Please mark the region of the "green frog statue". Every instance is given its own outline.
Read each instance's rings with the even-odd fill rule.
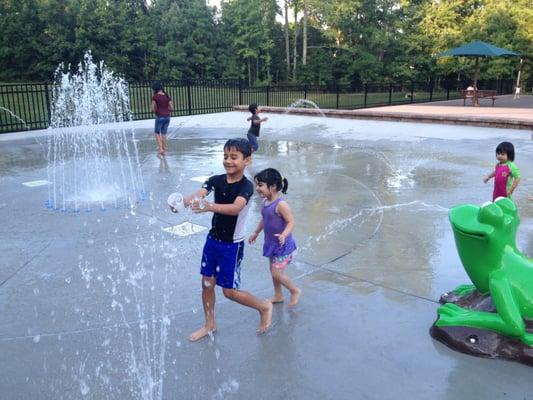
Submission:
[[[432,336],[442,341],[453,329],[444,334],[441,333],[451,327],[461,327],[459,340],[477,342],[483,332],[494,339],[495,333],[503,336],[507,343],[519,347],[521,353],[527,352],[533,358],[533,321],[533,260],[521,253],[516,246],[516,235],[520,221],[515,203],[510,198],[499,198],[480,207],[468,204],[456,206],[450,210],[449,215],[457,249],[462,263],[473,284],[460,286],[449,294],[445,293],[441,298],[443,305],[438,308],[438,318],[431,330]],[[465,349],[464,344],[452,347],[476,354],[476,349]],[[514,358],[499,354],[478,354],[493,357]],[[468,331],[476,333],[469,336]]]

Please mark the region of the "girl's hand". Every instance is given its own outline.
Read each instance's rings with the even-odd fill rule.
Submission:
[[[258,236],[258,234],[254,232],[255,233],[253,233],[249,236],[248,241],[249,244],[253,244],[255,243]]]
[[[287,236],[282,233],[283,234],[276,234],[273,236],[277,236],[279,241],[280,245],[284,245],[285,243],[286,237]]]

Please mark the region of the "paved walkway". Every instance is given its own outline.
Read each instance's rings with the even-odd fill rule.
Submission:
[[[398,121],[480,126],[502,128],[533,130],[533,96],[523,96],[518,100],[514,100],[512,95],[499,96],[493,107],[482,99],[479,107],[463,106],[463,99],[438,102],[390,106],[352,110],[323,109],[321,110],[327,117],[335,117],[357,119],[366,119]],[[317,115],[316,110],[307,108],[291,109],[291,114]],[[263,111],[285,113],[287,108],[277,107],[262,107]],[[236,110],[247,111],[247,107],[237,105]]]
[[[463,99],[440,102],[391,106],[385,107],[362,110],[357,110],[354,112],[364,114],[371,112],[376,115],[389,116],[394,116],[402,119],[428,119],[443,123],[455,123],[473,125],[511,127],[515,127],[523,129],[533,129],[533,96],[522,96],[520,99],[514,100],[512,95],[507,96],[499,96],[492,108],[491,101],[485,102],[481,98],[479,107],[473,107],[470,105],[463,106]]]

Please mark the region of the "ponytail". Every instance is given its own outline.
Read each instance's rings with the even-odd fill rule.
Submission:
[[[284,177],[282,177],[282,185],[281,192],[284,194],[286,194],[288,187],[288,180]]]

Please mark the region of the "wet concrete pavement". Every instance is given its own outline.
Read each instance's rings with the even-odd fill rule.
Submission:
[[[190,193],[201,185],[190,178],[222,173],[222,145],[228,137],[246,136],[245,114],[238,112],[172,119],[168,156],[158,159],[149,121],[135,124],[145,187],[150,197],[135,208],[75,213],[47,210],[47,186],[27,187],[24,182],[47,179],[45,155],[46,132],[0,136],[0,162],[2,255],[0,265],[0,397],[8,399],[382,399],[402,398],[419,399],[526,399],[532,396],[531,368],[514,363],[476,358],[452,351],[432,339],[427,332],[435,319],[440,294],[468,281],[457,255],[447,217],[448,208],[461,202],[480,204],[490,199],[492,186],[481,181],[495,164],[494,149],[501,140],[513,141],[523,178],[515,197],[520,211],[519,247],[527,254],[533,254],[533,203],[526,199],[533,190],[533,145],[528,131],[275,115],[261,128],[260,147],[247,174],[251,175],[268,166],[278,168],[289,181],[288,200],[296,217],[295,235],[300,251],[288,271],[303,290],[301,302],[293,311],[280,304],[274,307],[273,326],[266,335],[256,336],[257,313],[227,300],[217,291],[217,334],[197,343],[188,342],[187,335],[202,324],[199,266],[206,231],[181,238],[162,230],[185,221],[209,227],[210,215],[173,215],[165,203],[170,192]],[[273,290],[260,243],[245,248],[242,277],[243,289],[266,298]],[[251,232],[258,220],[260,199],[254,196],[246,230]]]

